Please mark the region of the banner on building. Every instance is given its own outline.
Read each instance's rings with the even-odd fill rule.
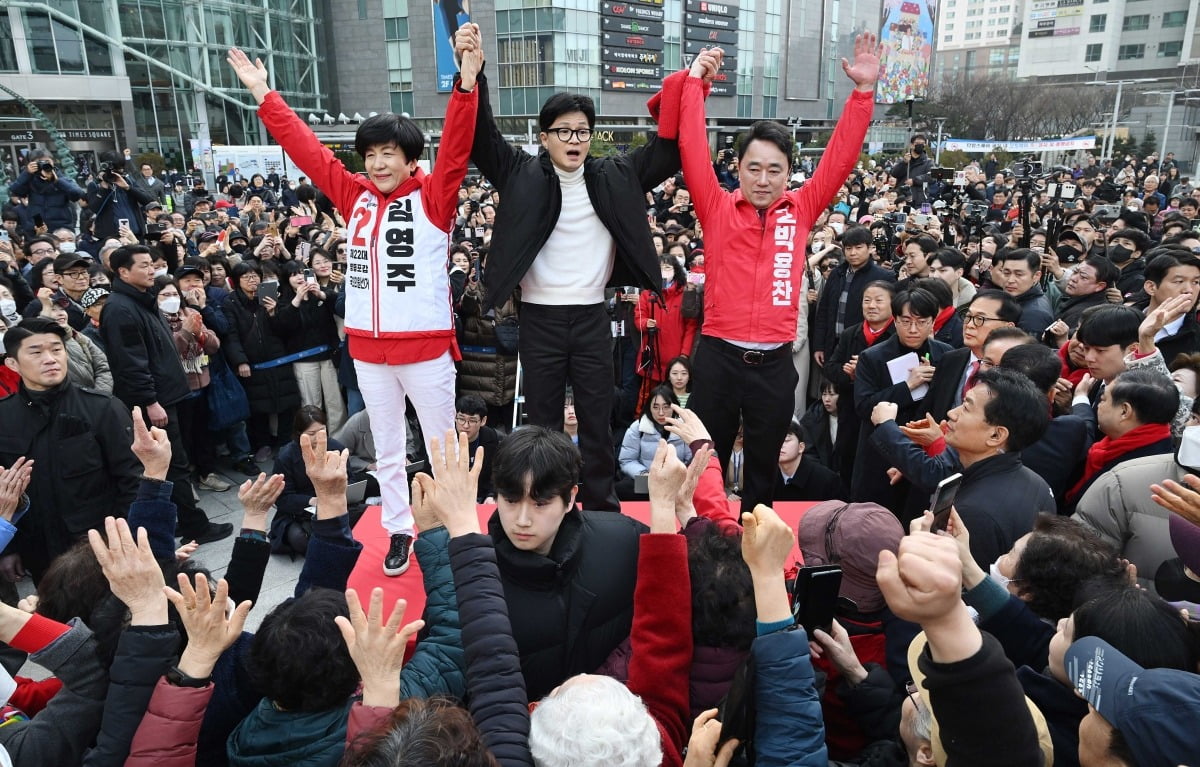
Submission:
[[[962,151],[968,153],[987,153],[995,151],[1001,151],[1013,154],[1023,154],[1049,152],[1087,150],[1094,149],[1096,145],[1096,136],[1076,137],[1022,141],[994,141],[947,138],[943,139],[942,146],[943,151]]]
[[[452,91],[454,78],[459,70],[454,55],[453,36],[461,25],[470,21],[470,14],[464,7],[462,0],[433,0],[433,21],[435,44],[435,62],[437,70],[437,91],[447,93]]]
[[[929,86],[930,64],[934,48],[937,0],[885,0],[879,38],[882,48],[880,75],[876,87],[876,102],[884,104],[902,103],[911,99],[924,99],[927,95]]]

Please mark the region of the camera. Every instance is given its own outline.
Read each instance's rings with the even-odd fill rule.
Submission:
[[[38,167],[39,172],[44,173],[48,173],[53,172],[54,168],[53,163],[47,160],[43,160],[39,162]]]
[[[1043,165],[1041,161],[1037,161],[1030,159],[1025,159],[1012,164],[1011,170],[1015,180],[1029,180],[1043,175]]]
[[[119,168],[115,167],[112,163],[101,163],[99,170],[100,177],[107,183],[112,184],[116,183],[119,177]]]
[[[873,238],[873,244],[876,254],[881,258],[882,258],[889,253],[890,243],[890,238],[886,236],[880,235]]]
[[[955,177],[955,171],[953,168],[941,167],[936,167],[931,170],[930,174],[932,178],[938,181],[952,181]]]
[[[160,238],[162,234],[166,232],[168,228],[168,224],[164,223],[147,223],[145,229],[146,237],[149,239],[155,239]]]
[[[968,201],[963,206],[964,218],[968,224],[977,225],[982,223],[988,211],[988,203],[981,201]]]
[[[906,223],[907,219],[907,214],[903,212],[895,212],[888,214],[887,219],[890,222],[897,225],[902,225]]]

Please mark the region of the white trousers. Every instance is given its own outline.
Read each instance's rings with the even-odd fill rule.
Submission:
[[[293,363],[293,370],[300,392],[302,405],[312,405],[320,408],[326,413],[328,433],[332,434],[339,430],[346,420],[346,411],[337,378],[337,371],[331,360],[315,361],[300,361]]]
[[[382,525],[389,534],[406,533],[415,534],[406,473],[406,396],[413,402],[428,450],[428,440],[435,437],[442,443],[445,439],[445,431],[454,429],[455,369],[450,354],[446,352],[436,359],[415,363],[392,365],[354,361],[360,391],[370,418],[376,449],[377,473],[383,500]]]

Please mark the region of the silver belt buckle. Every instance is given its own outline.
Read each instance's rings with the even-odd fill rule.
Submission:
[[[761,365],[765,358],[765,354],[760,350],[745,350],[742,355],[742,359],[745,364],[752,365]]]

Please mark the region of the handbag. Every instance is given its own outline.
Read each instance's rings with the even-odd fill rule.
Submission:
[[[518,355],[519,333],[519,320],[514,316],[510,316],[494,321],[493,326],[497,349],[502,355],[513,356]]]
[[[210,382],[206,390],[209,409],[209,422],[208,426],[210,431],[221,431],[249,418],[250,414],[250,405],[244,389],[228,365],[210,365]]]

